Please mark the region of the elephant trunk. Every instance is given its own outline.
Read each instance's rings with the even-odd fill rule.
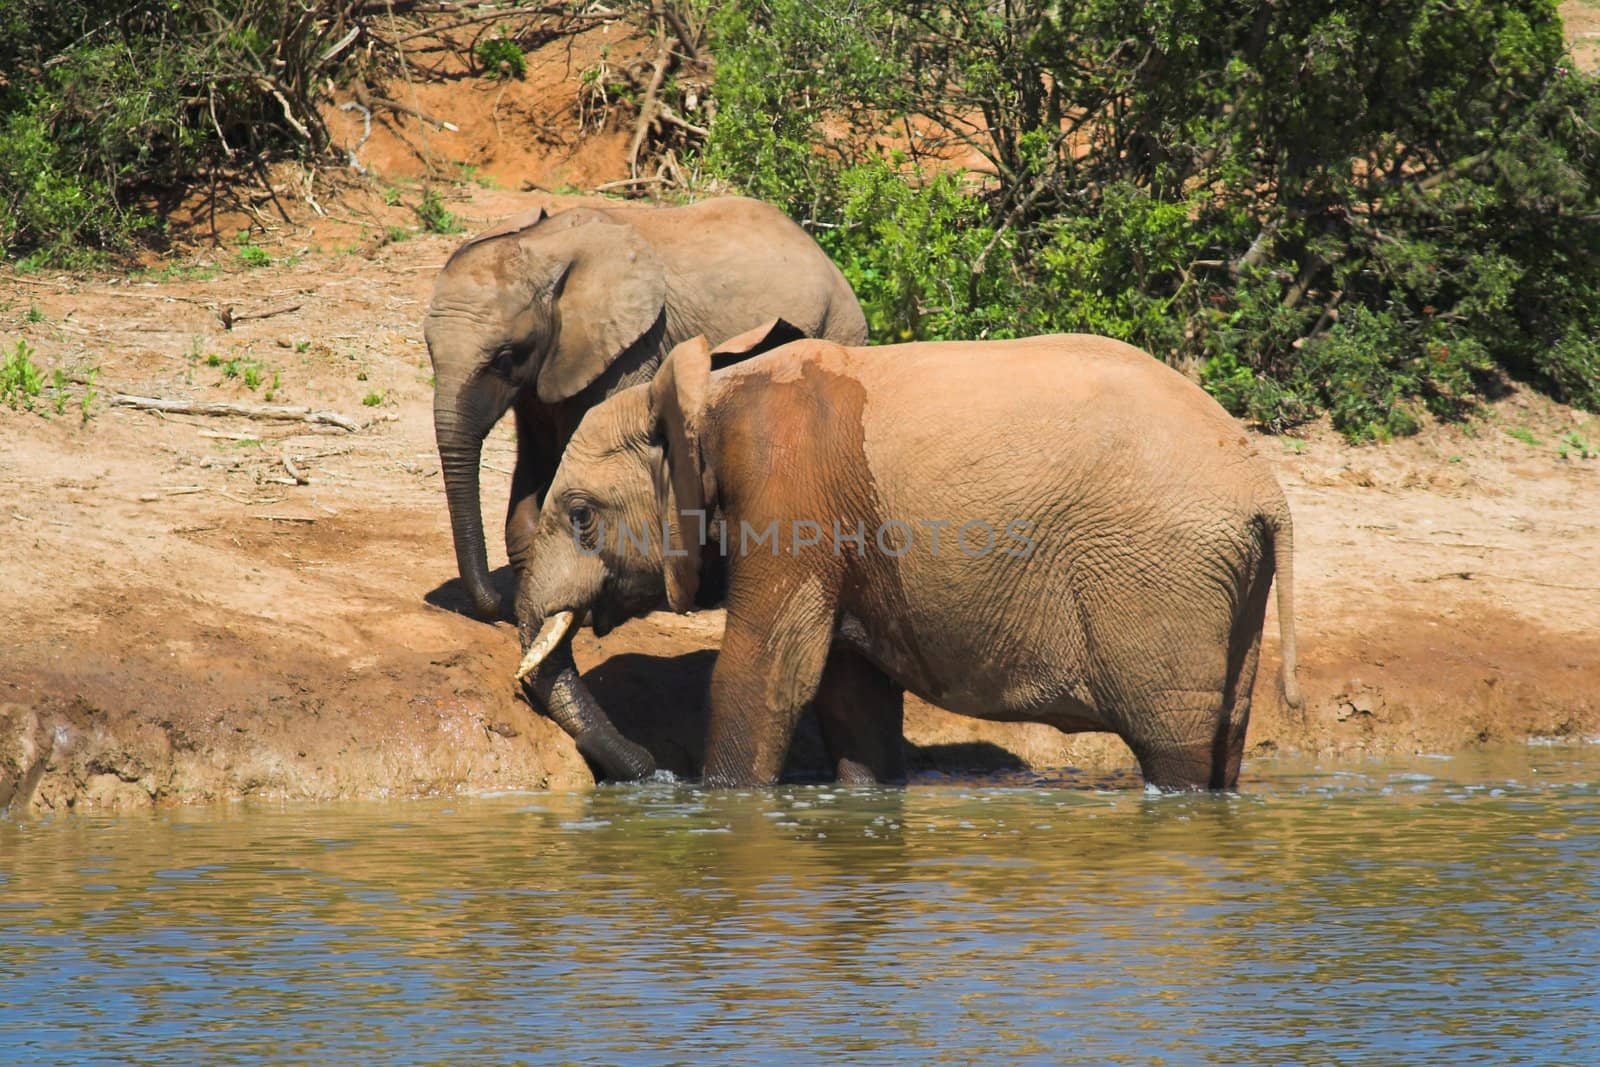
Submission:
[[[481,511],[479,471],[483,442],[502,410],[487,418],[464,416],[457,409],[456,397],[441,396],[435,407],[435,428],[459,573],[468,590],[474,610],[482,619],[498,619],[502,612],[500,597],[491,586]]]
[[[634,780],[649,776],[655,769],[655,761],[648,750],[622,736],[581,681],[572,655],[570,633],[566,633],[524,684],[550,717],[575,740],[579,752],[607,778],[615,780]]]

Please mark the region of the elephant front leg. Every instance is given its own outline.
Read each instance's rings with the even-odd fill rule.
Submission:
[[[514,570],[520,575],[527,563],[529,551],[538,523],[543,500],[554,477],[565,444],[553,427],[551,414],[529,398],[519,398],[514,408],[517,434],[517,458],[512,476],[505,527],[507,556]]]
[[[804,578],[797,584],[778,581],[753,581],[736,575],[730,594],[723,644],[712,676],[704,781],[710,787],[771,785],[777,781],[800,715],[817,691],[828,655],[833,629],[833,609],[817,578]],[[789,584],[787,596],[780,591]]]
[[[836,645],[829,655],[814,702],[823,740],[839,781],[850,784],[903,783],[906,779],[903,743],[904,690],[898,684],[854,650]]]

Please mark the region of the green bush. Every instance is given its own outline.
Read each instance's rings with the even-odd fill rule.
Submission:
[[[316,105],[324,84],[354,52],[333,47],[346,37],[362,4],[356,0],[312,0],[292,5],[273,0],[220,0],[206,4],[169,3],[162,0],[0,0],[0,253],[64,262],[96,250],[122,250],[157,233],[157,218],[136,204],[136,196],[219,172],[235,172],[276,151],[317,154],[327,148],[327,133]]]
[[[526,73],[526,58],[520,45],[514,40],[503,37],[494,37],[482,40],[477,44],[474,53],[483,70],[492,77],[523,79]]]
[[[1089,0],[1071,5],[996,5],[986,0],[771,0],[719,8],[711,21],[717,62],[716,115],[701,163],[714,178],[784,206],[833,253],[861,297],[875,338],[998,337],[1052,330],[1085,330],[1123,338],[1198,373],[1229,410],[1278,429],[1324,411],[1352,438],[1412,432],[1422,412],[1460,416],[1505,373],[1528,380],[1575,404],[1600,409],[1600,80],[1572,69],[1552,0],[1419,0],[1212,4],[1191,0]]]

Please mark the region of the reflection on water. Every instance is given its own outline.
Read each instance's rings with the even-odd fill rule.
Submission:
[[[1328,770],[1255,763],[1244,795],[1171,797],[983,781],[862,792],[812,786],[716,795],[668,784],[364,806],[245,807],[0,823],[0,1061],[288,1061],[633,1063],[1123,1063],[1589,1063],[1600,1045],[1600,749],[1531,748],[1510,753]]]

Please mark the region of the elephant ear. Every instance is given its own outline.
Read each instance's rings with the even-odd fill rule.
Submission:
[[[796,340],[805,339],[808,335],[802,330],[782,318],[776,318],[720,343],[711,352],[712,370],[719,370]]]
[[[591,209],[573,209],[556,214],[525,231],[519,239],[529,276],[552,278],[554,345],[541,366],[536,390],[541,401],[552,403],[571,398],[597,379],[611,363],[653,327],[665,309],[666,289],[665,267],[651,246],[632,226]]]
[[[537,225],[549,216],[543,205],[511,216],[463,242],[451,255],[450,261],[453,261],[469,248],[495,238],[517,233]]]
[[[666,592],[669,605],[677,613],[691,610],[699,583],[702,548],[699,539],[709,523],[708,504],[716,498],[715,478],[703,455],[701,435],[710,386],[711,350],[704,336],[698,336],[676,346],[662,364],[649,388],[651,415],[664,446],[667,541],[664,554]]]

